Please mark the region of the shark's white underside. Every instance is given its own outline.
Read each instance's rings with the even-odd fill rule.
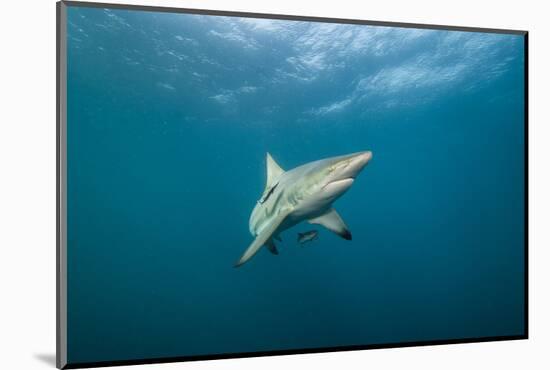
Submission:
[[[267,157],[267,179],[265,189],[252,212],[249,223],[250,232],[256,238],[246,250],[235,266],[242,265],[255,255],[264,244],[274,255],[278,253],[273,239],[278,239],[281,232],[303,221],[321,225],[350,241],[351,234],[341,217],[332,207],[333,202],[345,193],[354,182],[356,177],[371,159],[373,154],[369,151],[365,151],[342,156],[329,158],[308,163],[285,172],[273,159],[268,152]]]

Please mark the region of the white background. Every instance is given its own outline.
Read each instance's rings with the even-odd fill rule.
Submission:
[[[1,48],[0,153],[0,312],[0,368],[13,369],[53,368],[55,348],[55,6],[54,0],[3,1],[0,25]],[[139,4],[360,19],[530,30],[530,36],[530,187],[530,340],[364,351],[153,365],[132,368],[183,369],[276,369],[294,367],[363,369],[368,368],[458,369],[469,368],[550,368],[549,303],[549,257],[550,241],[548,236],[549,166],[550,97],[548,93],[550,61],[549,14],[544,1],[506,1],[456,0],[452,1],[402,0],[353,1],[285,0],[254,1],[250,0],[225,0],[179,1],[144,0],[132,2]]]

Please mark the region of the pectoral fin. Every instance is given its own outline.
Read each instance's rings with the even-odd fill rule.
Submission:
[[[268,242],[274,233],[284,220],[291,211],[283,212],[276,217],[271,224],[262,231],[247,249],[239,260],[235,265],[235,267],[238,267],[246,262],[256,254],[260,248]]]
[[[317,224],[321,225],[345,239],[350,241],[352,238],[351,233],[348,229],[344,222],[337,212],[332,208],[324,214],[318,217],[309,220],[308,222],[312,224]]]

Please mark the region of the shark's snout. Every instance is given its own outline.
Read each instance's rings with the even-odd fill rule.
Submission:
[[[351,166],[353,167],[357,174],[365,167],[372,158],[372,152],[370,151],[364,151],[366,152],[361,152],[355,155],[352,160]]]
[[[350,179],[354,179],[362,170],[368,163],[372,157],[372,151],[365,151],[363,152],[355,153],[347,156],[336,164],[334,180]]]

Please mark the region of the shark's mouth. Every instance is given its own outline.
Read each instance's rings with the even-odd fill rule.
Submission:
[[[340,179],[327,183],[323,188],[326,190],[340,190],[338,189],[344,190],[352,185],[355,179],[354,177],[345,177],[347,178]]]

